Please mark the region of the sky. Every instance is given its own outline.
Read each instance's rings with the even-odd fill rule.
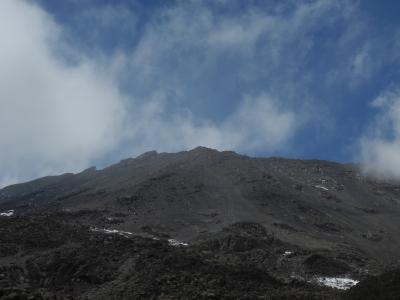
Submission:
[[[191,149],[200,145],[221,150],[233,150],[250,156],[275,156],[360,163],[366,173],[400,180],[400,4],[397,0],[264,0],[197,0],[174,1],[160,0],[63,0],[0,0],[0,187],[47,175],[81,171],[90,166],[103,167],[128,157],[134,157],[146,151],[173,152]]]

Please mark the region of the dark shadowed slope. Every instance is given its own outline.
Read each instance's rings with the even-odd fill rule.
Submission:
[[[0,218],[0,300],[10,300],[79,299],[85,300],[114,299],[269,299],[281,300],[296,299],[313,300],[322,299],[331,300],[338,299],[342,292],[319,285],[314,282],[302,281],[290,277],[290,271],[296,270],[296,263],[305,253],[298,252],[290,258],[284,256],[282,251],[291,247],[268,235],[262,226],[251,223],[238,223],[206,241],[197,245],[181,246],[170,243],[166,240],[94,231],[86,227],[68,224],[67,216],[55,218],[51,215],[47,217],[39,216]],[[278,265],[293,266],[293,269],[282,268],[278,274],[275,270]]]
[[[231,152],[222,152],[200,147],[189,151],[172,154],[149,152],[134,159],[128,159],[102,170],[90,169],[76,175],[70,174],[39,179],[31,182],[12,186],[0,190],[0,212],[14,208],[16,215],[57,212],[67,214],[86,225],[116,229],[159,236],[168,236],[185,241],[202,240],[230,224],[243,221],[259,223],[281,240],[305,248],[333,251],[339,255],[350,256],[361,261],[371,259],[384,264],[398,261],[400,255],[400,186],[393,183],[381,182],[366,178],[360,174],[355,166],[323,161],[306,161],[275,158],[252,158]],[[86,213],[73,213],[85,209]]]

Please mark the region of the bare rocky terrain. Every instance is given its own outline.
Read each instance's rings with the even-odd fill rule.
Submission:
[[[189,151],[174,153],[149,152],[101,170],[90,168],[81,173],[41,178],[27,183],[10,186],[0,190],[0,299],[399,299],[400,227],[400,184],[364,177],[356,165],[313,160],[306,161],[277,158],[255,158],[200,147]]]

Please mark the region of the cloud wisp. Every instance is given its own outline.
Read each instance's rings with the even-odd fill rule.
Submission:
[[[384,92],[371,103],[371,106],[380,110],[380,111],[370,128],[368,133],[361,139],[360,143],[362,156],[362,161],[364,170],[367,174],[386,179],[400,179],[400,90],[396,89],[390,89]]]
[[[208,120],[196,118],[190,111],[185,111],[171,115],[166,114],[165,104],[159,99],[154,99],[136,111],[137,115],[136,122],[131,127],[127,126],[126,139],[131,145],[130,149],[135,149],[138,153],[152,149],[161,149],[161,151],[176,151],[184,149],[190,149],[200,145],[222,150],[228,150],[235,149],[243,152],[266,151],[275,151],[284,147],[294,132],[295,126],[299,126],[300,122],[294,112],[283,109],[278,101],[266,95],[260,95],[256,97],[246,97],[235,110],[232,114],[222,121],[218,123]]]

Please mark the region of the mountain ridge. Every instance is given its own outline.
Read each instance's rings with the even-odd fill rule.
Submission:
[[[392,246],[387,242],[386,252],[394,259],[400,242],[395,236],[397,231],[392,224],[397,224],[396,215],[399,210],[400,188],[392,183],[380,182],[363,176],[357,166],[318,160],[301,160],[278,158],[253,158],[230,151],[218,151],[203,147],[198,147],[192,150],[172,153],[147,152],[135,158],[129,158],[100,170],[89,168],[79,173],[48,177],[0,189],[0,208],[4,210],[13,209],[18,213],[25,214],[40,211],[53,211],[62,210],[75,211],[84,209],[97,211],[102,209],[111,219],[113,215],[122,215],[117,229],[132,231],[142,231],[141,227],[150,227],[175,237],[190,240],[196,239],[202,232],[215,232],[235,222],[246,221],[259,222],[284,240],[314,247],[342,245],[342,240],[378,259],[380,244],[387,239],[392,241]]]

